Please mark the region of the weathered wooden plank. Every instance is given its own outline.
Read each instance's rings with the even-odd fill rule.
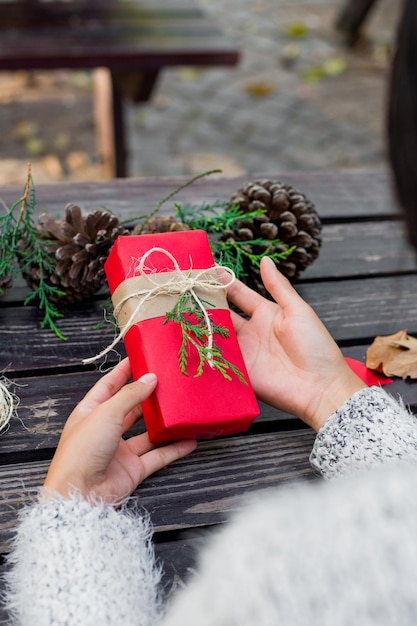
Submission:
[[[406,240],[404,225],[401,221],[372,221],[364,223],[360,222],[331,224],[324,224],[322,232],[322,244],[318,257],[300,276],[301,281],[310,280],[359,277],[365,275],[392,274],[409,273],[417,270],[417,266],[414,251]],[[13,287],[7,290],[4,296],[0,300],[0,308],[4,305],[21,304],[30,291],[20,275],[14,282]],[[100,293],[104,300],[108,291],[105,285]]]
[[[406,240],[404,224],[399,221],[374,221],[333,224],[327,224],[323,226],[322,235],[322,244],[318,257],[300,276],[301,281],[312,279],[316,280],[320,279],[349,278],[382,274],[399,274],[407,272],[416,272],[417,268],[415,252]]]
[[[0,599],[0,625],[3,626],[10,626],[10,617],[6,611],[6,610],[2,601]],[[0,565],[0,580],[2,580],[5,572],[6,572],[6,566],[4,565]]]
[[[14,378],[12,389],[19,399],[18,416],[12,419],[9,430],[1,436],[0,457],[0,464],[22,461],[37,460],[43,451],[45,456],[50,457],[57,444],[64,425],[71,411],[91,387],[102,375],[98,372],[60,374],[23,378]],[[276,422],[293,417],[260,402],[261,414],[255,422],[269,422],[273,431]],[[139,422],[135,429],[135,433],[144,432],[145,426],[143,422]]]
[[[297,289],[304,299],[312,306],[328,328],[334,338],[343,343],[353,344],[359,341],[363,342],[378,335],[391,334],[403,328],[407,328],[411,334],[417,334],[417,275],[383,278],[364,278],[360,280],[348,280],[331,282],[304,284],[298,285]]]
[[[389,174],[385,171],[342,171],[333,173],[325,172],[277,172],[269,177],[292,185],[300,191],[306,194],[315,205],[320,217],[327,219],[358,218],[384,216],[398,216],[398,211],[392,197]],[[93,182],[64,182],[59,184],[37,185],[36,191],[38,213],[45,211],[55,214],[62,213],[67,203],[73,202],[77,204],[86,212],[103,206],[125,219],[130,219],[146,214],[171,192],[187,180],[183,177],[143,178]],[[228,200],[242,184],[252,180],[260,180],[266,176],[248,176],[227,178],[211,175],[194,183],[179,193],[161,209],[161,213],[173,214],[174,202],[197,204]],[[22,186],[0,186],[0,197],[8,206],[21,197],[26,176],[22,171]]]
[[[43,318],[43,313],[33,306],[23,307],[0,307],[0,344],[2,353],[0,357],[0,370],[27,370],[33,368],[55,367],[73,365],[80,367],[82,359],[93,356],[112,341],[114,337],[114,330],[111,324],[105,322],[98,330],[95,326],[104,320],[102,303],[93,301],[84,305],[65,310],[65,316],[56,322],[68,340],[62,342],[48,327],[42,330],[40,326]],[[120,343],[120,351],[124,354],[123,347]]]
[[[41,376],[36,378],[14,379],[14,384],[11,389],[19,399],[17,410],[18,416],[12,419],[9,430],[2,435],[0,446],[0,465],[5,457],[10,463],[10,455],[20,456],[25,455],[25,460],[29,461],[31,452],[34,457],[42,450],[53,450],[56,446],[66,420],[72,410],[101,375],[95,371],[75,374],[60,374],[53,376]]]
[[[360,280],[331,281],[319,283],[304,283],[297,285],[297,291],[310,303],[338,341],[352,344],[365,341],[379,334],[390,334],[406,327],[412,335],[417,333],[417,275],[406,276],[364,278]],[[51,367],[55,368],[72,366],[82,369],[81,360],[96,354],[113,339],[113,330],[108,323],[100,330],[94,330],[94,326],[102,316],[100,304],[93,303],[68,311],[59,323],[68,340],[64,343],[48,330],[39,331],[42,314],[35,308],[0,307],[0,371],[14,372]],[[123,345],[119,349],[123,354]]]
[[[173,593],[187,585],[197,573],[197,568],[198,555],[204,545],[208,540],[212,533],[206,529],[197,529],[183,532],[173,541],[161,542],[157,541],[155,544],[155,554],[163,569],[163,575],[161,583],[161,587],[164,599],[168,600]]]
[[[314,475],[309,463],[309,455],[315,434],[307,429],[283,433],[232,437],[200,443],[196,452],[156,474],[143,483],[134,497],[138,497],[141,505],[149,511],[156,531],[179,530],[221,523],[225,521],[233,510],[240,508],[242,496],[251,492],[264,489],[297,479],[311,479]],[[0,553],[7,552],[9,540],[16,523],[16,515],[21,507],[31,501],[43,481],[49,463],[45,461],[0,466]]]
[[[23,378],[14,378],[15,385],[13,388],[20,400],[18,408],[18,418],[13,418],[8,431],[2,435],[0,442],[0,465],[7,463],[35,460],[42,458],[50,458],[57,444],[65,422],[73,408],[101,375],[99,372],[81,372]],[[294,421],[294,429],[298,426],[298,419],[286,412],[280,411],[260,402],[261,413],[254,423],[249,432],[269,431],[273,432],[288,428],[290,424],[287,420]],[[400,396],[413,410],[417,412],[417,383],[395,379],[393,384],[387,385],[386,390],[396,397]],[[365,362],[366,344],[342,349],[346,356]],[[145,427],[143,422],[139,422],[134,432],[143,432]]]

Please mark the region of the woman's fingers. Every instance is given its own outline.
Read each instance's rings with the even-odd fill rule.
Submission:
[[[277,304],[282,307],[287,306],[294,302],[294,296],[299,301],[300,299],[288,280],[279,272],[274,262],[268,257],[263,257],[260,266],[262,280],[265,287],[272,296]],[[251,317],[257,308],[267,301],[262,296],[245,285],[236,279],[227,289],[228,299],[246,314]]]
[[[175,461],[188,455],[196,448],[197,444],[196,440],[180,440],[164,446],[159,447],[155,447],[149,441],[147,433],[145,433],[129,440],[129,448],[139,456],[142,468],[142,474],[139,481],[141,482],[151,475]]]
[[[283,309],[288,307],[297,306],[305,303],[293,287],[288,279],[280,273],[274,262],[268,257],[263,257],[260,266],[262,280],[265,287],[274,299],[277,304]]]
[[[139,402],[125,417],[123,421],[122,432],[125,433],[130,429],[143,417],[142,409]]]

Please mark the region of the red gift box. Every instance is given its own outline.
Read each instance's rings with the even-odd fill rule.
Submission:
[[[205,307],[212,324],[228,328],[229,336],[214,335],[214,340],[224,358],[239,370],[245,383],[231,370],[227,369],[230,381],[218,370],[205,363],[201,375],[196,376],[199,364],[199,357],[196,349],[189,347],[185,374],[180,370],[179,351],[183,337],[180,325],[174,321],[167,321],[166,313],[172,309],[172,302],[178,302],[178,294],[166,304],[161,294],[149,299],[146,304],[157,308],[129,327],[123,338],[135,380],[148,371],[158,374],[158,382],[155,392],[142,404],[143,414],[150,439],[154,444],[185,438],[208,438],[245,431],[259,413],[259,408],[251,386],[224,295],[224,289],[213,289],[206,299],[211,303],[214,297],[213,291],[221,291],[225,303],[219,308]],[[147,296],[153,288],[153,280],[164,283],[174,280],[180,275],[185,276],[215,267],[206,231],[190,231],[118,237],[105,264],[105,271],[112,296],[128,301],[130,309],[122,311],[118,321],[123,325],[143,298],[143,291],[132,285],[142,273],[146,275],[139,280],[152,281],[146,288]],[[175,270],[173,259],[166,255],[172,255],[182,273]],[[119,296],[121,291],[126,297]]]

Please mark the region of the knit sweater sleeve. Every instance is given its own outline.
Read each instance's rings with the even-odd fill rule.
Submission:
[[[157,591],[160,580],[160,569],[156,566],[151,540],[151,527],[148,517],[125,510],[117,511],[99,502],[92,504],[75,495],[68,499],[56,497],[24,509],[21,514],[17,533],[10,556],[6,582],[5,603],[12,617],[12,623],[21,626],[98,626],[113,626],[118,623],[127,626],[154,626],[159,620],[160,608]]]
[[[356,392],[327,420],[317,435],[310,458],[312,465],[326,478],[332,478],[392,460],[405,460],[417,463],[417,419],[400,403],[379,387],[369,387]]]

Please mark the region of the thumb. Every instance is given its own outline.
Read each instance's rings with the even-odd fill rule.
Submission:
[[[299,303],[301,299],[287,278],[280,273],[275,264],[270,257],[263,257],[260,266],[262,280],[265,287],[277,303],[283,308],[287,307],[293,304]]]
[[[121,388],[115,395],[100,406],[97,413],[97,419],[104,420],[121,425],[125,422],[125,419],[132,410],[137,418],[140,413],[140,409],[139,405],[151,395],[155,388],[157,383],[157,376],[153,373],[147,373],[135,382],[130,383]]]

